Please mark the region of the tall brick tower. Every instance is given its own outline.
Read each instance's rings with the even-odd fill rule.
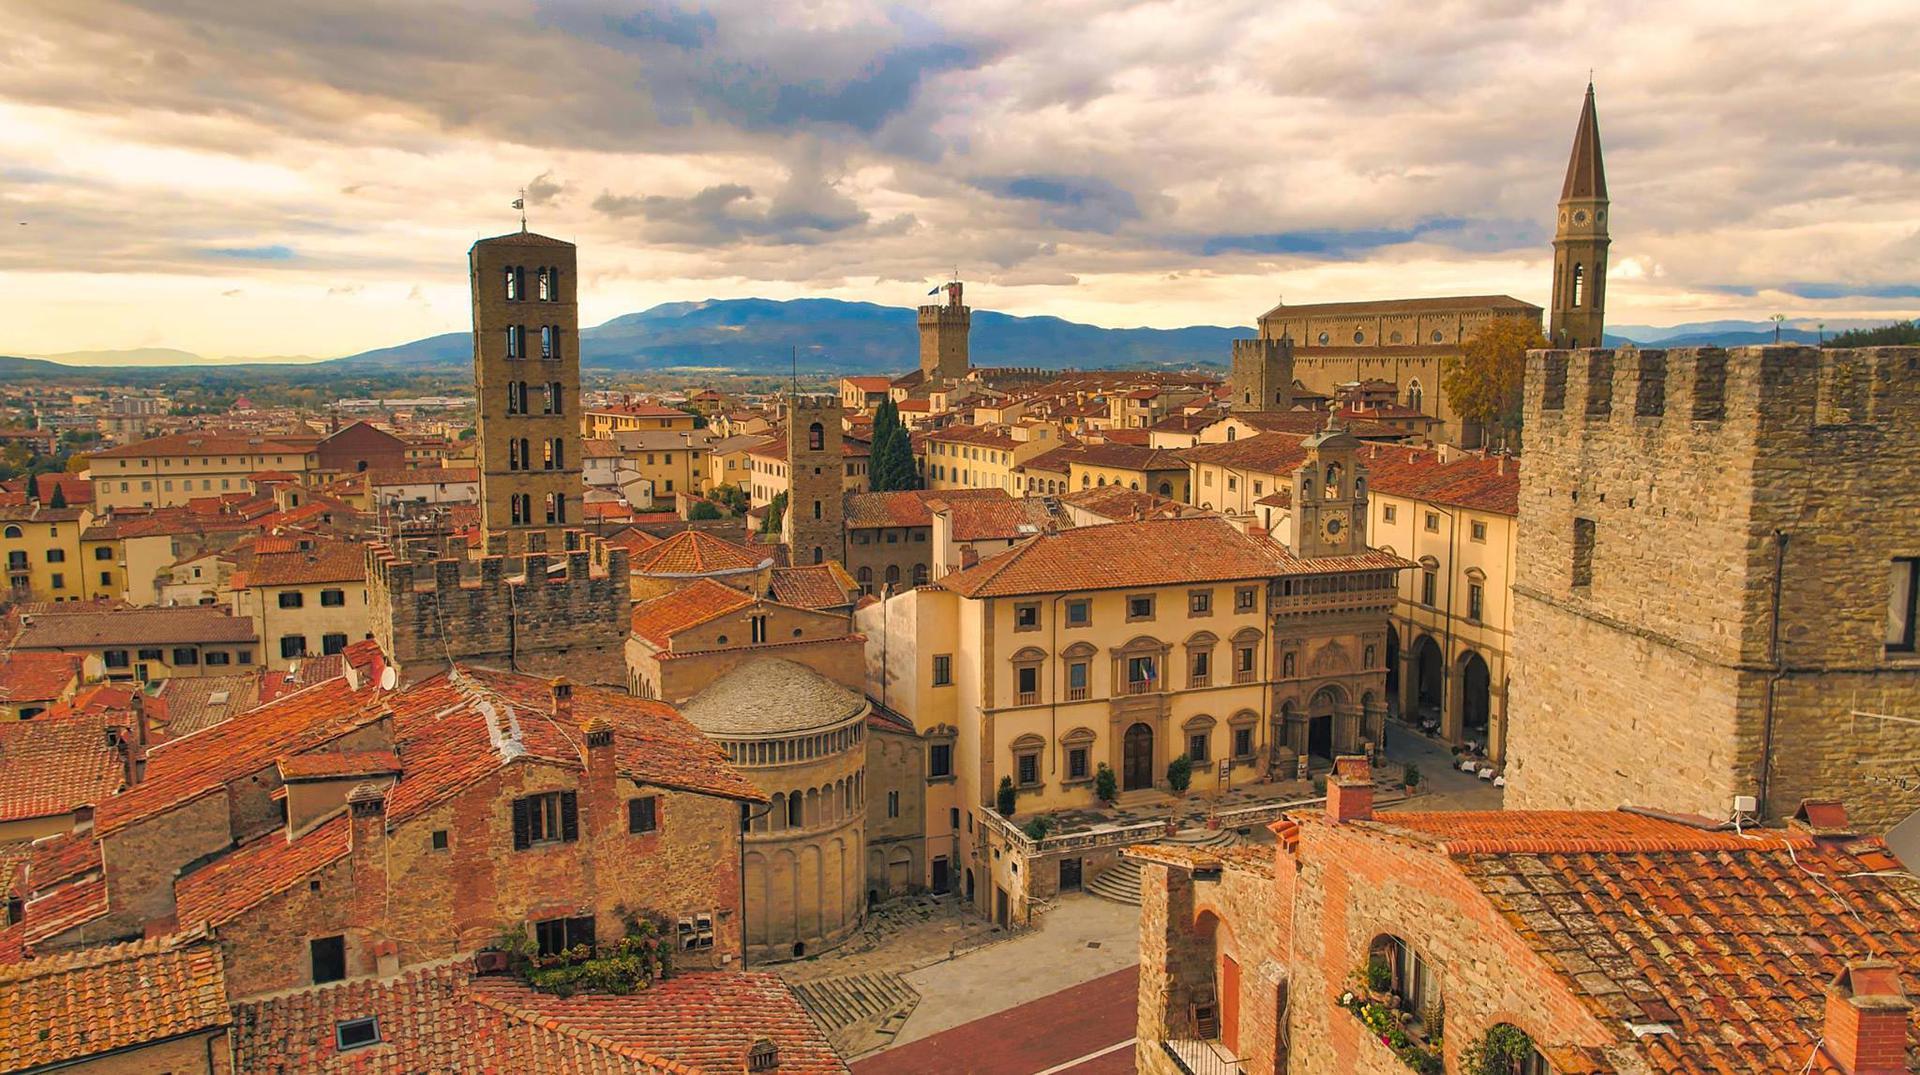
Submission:
[[[495,554],[562,549],[561,532],[582,521],[582,496],[576,249],[571,243],[524,231],[475,242],[469,253],[473,319],[481,521],[485,551]]]
[[[787,427],[789,471],[789,497],[783,532],[791,564],[802,565],[842,559],[844,538],[843,503],[845,460],[843,451],[842,406],[838,396],[796,396],[790,400]]]
[[[1788,818],[1804,798],[1839,797],[1863,830],[1882,831],[1920,808],[1920,654],[1916,654],[1916,594],[1920,579],[1920,348],[1821,349],[1781,346],[1735,350],[1537,351],[1529,355],[1525,386],[1526,455],[1521,477],[1514,576],[1507,807],[1511,809],[1612,809],[1624,803],[1727,820],[1740,797],[1754,796],[1763,818]]]
[[[1359,455],[1360,441],[1344,427],[1337,409],[1329,411],[1327,427],[1300,442],[1307,455],[1292,477],[1293,533],[1290,550],[1301,559],[1331,556],[1352,556],[1367,550],[1367,474]]]
[[[970,367],[968,340],[970,325],[970,309],[962,304],[963,285],[957,280],[944,285],[947,301],[944,305],[922,305],[917,312],[920,335],[920,367],[925,379],[955,381],[964,380]]]
[[[1558,206],[1549,340],[1556,348],[1601,347],[1603,340],[1606,265],[1609,244],[1607,191],[1592,83],[1588,85]]]
[[[1293,359],[1292,339],[1283,337],[1275,339],[1248,339],[1232,341],[1231,369],[1229,377],[1230,411],[1237,413],[1253,413],[1290,410],[1292,405]]]

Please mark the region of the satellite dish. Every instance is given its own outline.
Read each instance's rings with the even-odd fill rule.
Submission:
[[[382,691],[390,691],[394,689],[397,683],[397,670],[394,666],[388,665],[382,670],[379,686]]]

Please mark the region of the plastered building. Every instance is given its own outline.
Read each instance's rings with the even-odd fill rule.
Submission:
[[[1779,818],[1801,799],[1845,792],[1856,823],[1881,831],[1920,808],[1912,777],[1920,751],[1920,655],[1914,651],[1915,575],[1920,546],[1920,348],[1825,350],[1788,346],[1733,350],[1547,351],[1530,355],[1525,409],[1528,449],[1519,502],[1507,806],[1525,809],[1641,805],[1726,819],[1740,796],[1757,796],[1761,816]]]

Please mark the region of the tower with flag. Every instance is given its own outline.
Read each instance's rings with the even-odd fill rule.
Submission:
[[[963,285],[957,278],[933,288],[928,294],[937,296],[943,289],[947,296],[945,304],[920,305],[917,318],[920,335],[920,369],[924,380],[960,381],[965,378],[970,367],[968,340],[970,325],[970,309],[963,304]]]

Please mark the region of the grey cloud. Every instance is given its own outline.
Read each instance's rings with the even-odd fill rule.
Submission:
[[[532,206],[545,206],[554,204],[567,189],[565,185],[553,177],[553,172],[549,170],[541,173],[528,183],[525,195],[527,203]]]

